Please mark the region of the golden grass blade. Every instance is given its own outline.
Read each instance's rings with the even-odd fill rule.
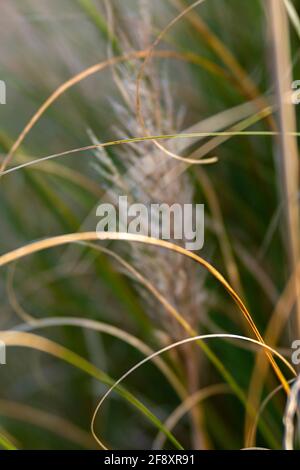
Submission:
[[[75,242],[102,240],[118,240],[129,241],[148,244],[159,247],[165,248],[188,257],[201,265],[205,268],[222,284],[234,301],[244,316],[254,334],[259,341],[263,343],[263,339],[253,320],[251,315],[241,299],[235,291],[220,273],[209,263],[193,252],[188,251],[179,246],[169,242],[141,235],[127,233],[107,232],[83,232],[63,235],[38,241],[22,247],[0,256],[0,266],[3,266],[11,262],[34,253],[53,247]],[[281,371],[268,350],[266,353],[271,364],[276,374],[283,385],[286,392],[289,393],[289,386]]]
[[[142,283],[155,298],[161,303],[168,313],[178,321],[188,334],[195,336],[197,333],[184,318],[182,314],[169,303],[157,290],[152,284],[133,267],[117,254],[110,250],[90,242],[80,242],[80,244],[86,245],[105,253],[113,257],[131,273],[138,281]],[[14,308],[16,313],[23,319],[31,325],[27,326],[28,330],[41,325],[40,321],[36,320],[27,313],[19,304],[14,293],[12,285],[8,291],[11,303]],[[238,393],[238,386],[233,381],[212,351],[208,347],[204,348],[204,343],[201,347],[215,366],[221,373],[231,386],[232,390]],[[182,399],[186,396],[186,392],[171,370],[167,371],[165,364],[161,365],[160,369],[167,378]],[[136,342],[132,343],[133,338],[127,333],[117,330],[113,327],[104,326],[107,333],[108,329],[116,335],[122,333],[122,339],[133,345],[142,352],[148,354],[145,349],[139,349],[141,345]],[[44,319],[43,326],[59,323],[60,319]],[[91,327],[95,325],[93,321],[86,320],[85,325]],[[77,325],[76,320],[63,320],[70,324]],[[248,409],[248,414],[253,414],[252,409]],[[246,401],[241,396],[243,403],[247,406]],[[97,327],[98,329],[100,324],[98,321]]]
[[[189,164],[204,165],[216,163],[218,161],[218,157],[215,156],[204,159],[205,158],[194,159],[187,157],[183,157],[172,152],[166,148],[157,141],[153,140],[153,143],[164,153],[168,156],[185,164]]]
[[[145,278],[121,258],[112,251],[89,242],[78,242],[82,244],[92,245],[93,249],[97,246],[99,250],[106,252],[114,257],[135,276],[138,274],[139,279],[145,286],[157,299],[164,307],[170,315],[175,317],[176,320],[180,322],[181,326],[191,335],[196,335],[197,333],[177,310],[170,304],[157,291],[153,285],[148,282]],[[231,387],[243,404],[243,405],[247,407],[247,403],[244,395],[242,391],[231,375],[223,365],[222,363],[211,349],[203,343],[199,345],[212,363]],[[13,296],[12,305],[15,309],[16,313],[21,315],[21,318],[25,318],[26,323],[28,320],[31,326],[35,324],[35,319],[31,319],[29,315],[19,304],[11,288],[9,294]],[[179,396],[186,394],[185,390],[181,393],[182,387],[180,383],[177,391]],[[176,391],[176,381],[173,380],[169,373],[169,380],[173,385]],[[249,413],[253,412],[249,409]]]
[[[223,333],[225,334],[215,334],[201,335],[184,339],[176,342],[163,348],[144,359],[128,370],[121,378],[117,380],[103,396],[99,402],[95,410],[91,423],[91,430],[94,437],[98,444],[105,450],[107,449],[103,442],[99,439],[95,432],[95,423],[97,415],[100,409],[105,401],[114,390],[117,387],[131,374],[140,367],[156,356],[160,355],[177,347],[181,345],[187,344],[196,341],[202,341],[215,338],[232,339],[251,342],[251,343],[259,346],[267,350],[268,354],[273,354],[277,357],[287,366],[289,370],[293,373],[295,372],[293,368],[287,360],[277,351],[264,343],[260,341],[250,338],[238,335]]]
[[[114,57],[96,64],[86,69],[65,82],[54,91],[41,106],[26,125],[17,138],[6,157],[0,165],[0,179],[5,170],[5,169],[12,159],[14,155],[28,134],[51,105],[62,95],[69,89],[86,78],[87,78],[107,68],[115,65],[124,62],[136,59],[141,59],[147,56],[148,52],[147,50],[145,51],[138,51],[127,54],[128,55]],[[172,58],[180,60],[183,60],[203,66],[205,64],[196,55],[183,53],[172,51],[158,51],[153,53],[154,57],[167,58]]]

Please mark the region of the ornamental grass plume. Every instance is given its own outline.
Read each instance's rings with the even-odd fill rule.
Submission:
[[[103,148],[95,150],[97,161],[96,168],[101,179],[107,190],[106,196],[110,201],[117,202],[119,196],[127,195],[129,203],[141,203],[148,206],[152,203],[165,203],[170,207],[177,203],[181,206],[194,203],[195,197],[193,186],[187,173],[183,172],[175,178],[171,177],[178,166],[178,161],[158,147],[151,141],[146,141],[137,145],[130,144],[118,148],[115,160]],[[154,247],[131,244],[127,253],[132,264],[158,290],[162,297],[178,311],[195,331],[199,331],[199,322],[201,315],[205,315],[206,303],[206,293],[204,287],[204,273],[199,271],[198,267],[181,255]],[[177,109],[172,94],[172,83],[165,68],[151,62],[146,68],[144,77],[140,86],[141,110],[147,133],[154,135],[172,134],[178,132],[184,121],[184,109]],[[118,123],[114,130],[119,138],[129,138],[145,134],[145,130],[137,117],[136,100],[137,77],[139,66],[135,67],[131,63],[114,67],[113,78],[122,98],[122,105],[115,100],[111,101]],[[159,331],[159,337],[163,343],[179,340],[187,336],[187,332],[165,309],[158,301],[140,286],[138,291],[145,304],[149,317]],[[113,35],[120,38],[124,55],[138,48],[147,49],[153,40],[151,33],[151,9],[148,2],[141,2],[138,18],[131,19],[135,25],[134,33],[129,27],[125,30],[114,29]],[[182,348],[179,360],[185,371],[186,375],[188,393],[195,393],[200,385],[200,360],[199,349],[191,343]],[[204,439],[199,427],[200,416],[197,410],[192,412],[194,425],[194,446],[203,447]],[[168,151],[176,154],[178,142],[174,139],[168,146]],[[172,242],[184,244],[185,240],[175,240],[171,238]],[[93,143],[99,143],[93,134]]]

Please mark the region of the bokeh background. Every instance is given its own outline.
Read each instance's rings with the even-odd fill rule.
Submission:
[[[279,120],[284,106],[297,122],[298,107],[291,104],[290,95],[280,96],[278,82],[299,79],[299,1],[288,2],[292,9],[280,0],[279,29],[272,22],[272,0],[207,0],[195,7],[170,27],[147,59],[141,80],[141,104],[147,130],[151,135],[238,130],[247,134],[232,137],[212,136],[161,141],[173,153],[196,159],[218,156],[218,162],[206,165],[180,163],[150,142],[79,152],[3,175],[0,180],[1,254],[42,238],[95,229],[97,204],[119,194],[129,194],[134,201],[191,202],[205,204],[205,245],[199,254],[221,272],[247,305],[261,334],[269,332],[268,341],[290,361],[292,341],[298,338],[296,286],[285,292],[298,261],[297,144],[295,136],[283,145],[284,138],[276,133],[281,129],[293,131],[293,120],[283,123]],[[114,381],[151,351],[191,335],[182,328],[130,268],[111,253],[115,253],[151,283],[168,303],[177,309],[198,334],[229,333],[254,337],[244,318],[222,285],[201,266],[160,248],[138,247],[123,241],[96,244],[109,252],[77,244],[46,250],[1,268],[1,330],[18,328],[48,339],[74,352]],[[7,85],[7,104],[0,106],[0,149],[2,162],[22,129],[45,100],[63,83],[92,65],[117,56],[148,48],[173,19],[193,3],[185,0],[11,0],[0,4],[0,77]],[[208,343],[224,374],[196,344],[177,348],[161,356],[176,385],[153,363],[144,364],[123,383],[125,388],[163,423],[183,403],[183,412],[171,432],[184,448],[238,449],[252,445],[281,449],[286,395],[281,389],[262,411],[258,410],[264,399],[280,383],[255,346],[243,342],[214,339]],[[108,387],[93,369],[81,365],[77,356],[72,365],[50,353],[38,351],[34,344],[29,348],[21,346],[7,348],[7,364],[0,367],[0,446],[25,449],[99,449],[89,430],[95,406]],[[63,93],[29,132],[7,167],[95,143],[146,135],[136,115],[136,84],[144,60],[128,60],[93,74]],[[94,428],[109,448],[128,449],[151,448],[160,427],[119,393],[113,393],[98,414]],[[166,185],[164,178],[179,168],[178,174]],[[259,426],[255,437],[248,437],[255,421]],[[176,448],[174,441],[165,439],[164,448]],[[287,60],[276,66],[276,52]],[[287,380],[293,378],[285,366],[281,367]],[[155,166],[144,168],[147,155]],[[118,328],[102,332],[103,324]],[[189,411],[188,395],[196,402]],[[253,399],[253,411],[246,410]]]

